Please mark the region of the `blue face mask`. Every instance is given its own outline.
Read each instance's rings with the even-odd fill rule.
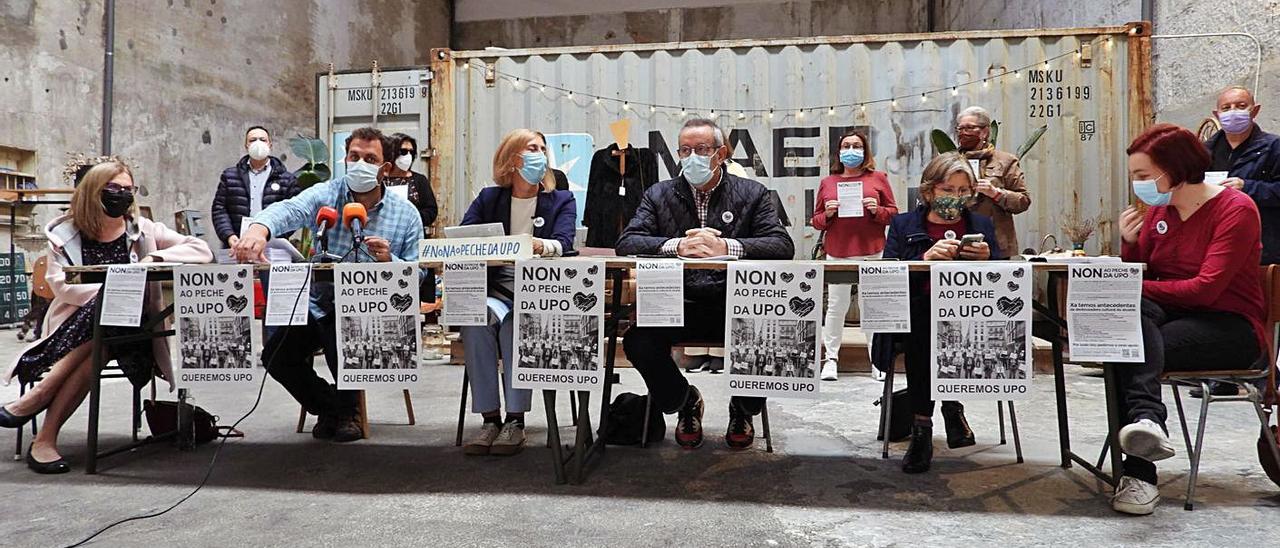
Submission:
[[[711,156],[702,156],[692,152],[689,156],[681,159],[681,174],[686,180],[686,181],[694,186],[702,186],[712,178],[714,171],[711,166]]]
[[[1169,205],[1171,198],[1171,192],[1159,192],[1157,185],[1157,181],[1164,176],[1149,180],[1132,180],[1132,187],[1135,195],[1143,202],[1150,206],[1156,207]]]
[[[547,159],[545,154],[538,152],[525,152],[522,156],[523,163],[520,172],[522,178],[531,185],[538,185],[542,183],[547,167]]]
[[[839,152],[839,157],[842,164],[843,165],[848,168],[854,168],[862,165],[865,158],[864,149],[856,148],[851,148],[847,149],[841,149]]]

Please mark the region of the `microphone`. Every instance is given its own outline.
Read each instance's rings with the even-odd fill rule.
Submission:
[[[362,228],[367,222],[368,217],[366,208],[362,204],[355,202],[344,204],[342,213],[344,224],[350,228],[357,241],[363,241],[363,233]]]
[[[319,238],[323,238],[327,229],[337,225],[339,218],[338,212],[335,208],[328,206],[324,206],[318,210],[315,222],[319,227],[315,237]]]

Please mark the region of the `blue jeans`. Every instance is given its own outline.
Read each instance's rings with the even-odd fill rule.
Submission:
[[[464,326],[460,328],[465,352],[465,362],[472,394],[472,411],[476,413],[486,413],[500,410],[498,361],[501,356],[503,373],[501,382],[506,398],[506,412],[511,413],[524,413],[531,409],[532,390],[526,389],[516,389],[512,388],[514,358],[513,353],[513,328],[514,314],[511,309],[511,304],[502,300],[490,297],[488,301],[488,326]]]

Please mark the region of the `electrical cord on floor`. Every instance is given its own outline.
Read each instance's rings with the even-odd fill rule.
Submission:
[[[161,516],[171,511],[194,496],[206,485],[214,470],[218,457],[230,434],[257,409],[261,401],[271,366],[278,353],[278,347],[273,349],[269,358],[265,363],[262,381],[259,386],[254,402],[249,410],[232,424],[230,428],[222,433],[221,438],[215,449],[205,473],[201,480],[190,492],[168,507],[160,511],[137,515],[122,519],[106,525],[82,540],[68,546],[68,548],[75,548],[85,544],[114,527],[127,523]],[[304,292],[300,290],[290,311],[296,310]],[[312,269],[308,268],[306,276],[302,285],[307,287],[311,279]],[[292,326],[292,322],[282,327],[286,334]]]

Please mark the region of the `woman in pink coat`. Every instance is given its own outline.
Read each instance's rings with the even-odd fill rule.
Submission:
[[[19,428],[41,411],[45,412],[45,421],[28,452],[27,465],[37,473],[66,473],[70,468],[56,448],[59,429],[84,400],[95,372],[90,365],[93,312],[100,284],[66,284],[63,267],[160,261],[207,263],[213,259],[208,244],[197,238],[184,236],[134,214],[133,199],[135,187],[130,169],[121,162],[109,161],[90,168],[73,195],[70,213],[53,220],[45,227],[49,242],[47,279],[55,295],[45,318],[44,338],[28,346],[0,379],[7,384],[15,374],[22,383],[44,377],[20,399],[0,407],[0,427]],[[107,359],[115,359],[135,386],[144,386],[156,373],[172,383],[172,371],[166,339],[157,337],[148,342],[116,345],[107,350]],[[159,284],[149,285],[144,304],[144,317],[160,314],[163,306]],[[138,329],[107,327],[107,336]]]

